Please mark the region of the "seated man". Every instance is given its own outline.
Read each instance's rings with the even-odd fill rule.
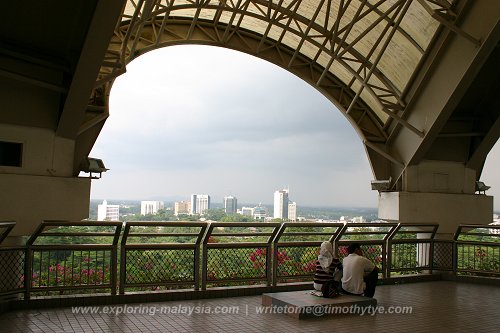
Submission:
[[[348,248],[348,256],[344,258],[342,263],[343,267],[342,287],[342,291],[347,294],[356,295],[362,295],[373,298],[375,291],[376,284],[378,280],[378,269],[370,260],[363,256],[363,252],[359,243],[353,243]]]
[[[342,266],[338,258],[335,257],[333,253],[333,247],[331,243],[326,241],[321,244],[320,253],[316,262],[316,270],[314,276],[314,289],[318,291],[322,291],[323,285],[327,283],[332,283],[332,285],[340,285],[341,272]]]

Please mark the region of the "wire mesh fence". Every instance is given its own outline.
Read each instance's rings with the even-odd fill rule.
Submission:
[[[459,226],[453,240],[434,239],[438,225],[418,225],[354,223],[249,223],[185,222],[128,222],[121,234],[122,223],[100,222],[52,222],[43,223],[24,247],[0,247],[0,295],[25,293],[25,297],[99,293],[115,294],[118,287],[120,293],[162,291],[173,289],[203,290],[215,287],[262,285],[274,285],[299,282],[312,282],[321,241],[331,241],[340,260],[348,255],[347,246],[353,242],[361,244],[364,255],[381,268],[381,277],[428,274],[438,271],[452,271],[459,275],[499,278],[500,274],[500,227],[469,225]]]

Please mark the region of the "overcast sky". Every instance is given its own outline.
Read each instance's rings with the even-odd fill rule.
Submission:
[[[95,199],[172,200],[188,200],[191,193],[210,194],[213,202],[221,202],[225,195],[235,195],[240,203],[272,203],[274,191],[288,186],[290,190],[290,199],[304,206],[337,206],[377,207],[378,192],[370,190],[371,170],[361,141],[345,117],[322,95],[306,83],[277,66],[245,54],[220,48],[191,45],[168,47],[142,55],[127,66],[127,73],[117,78],[112,89],[110,99],[110,115],[91,153],[91,157],[102,158],[109,170],[100,180],[93,181],[91,198]],[[499,175],[492,165],[500,165],[500,150],[496,146],[491,159],[487,163],[483,179],[494,188],[487,193],[495,195],[500,187]]]

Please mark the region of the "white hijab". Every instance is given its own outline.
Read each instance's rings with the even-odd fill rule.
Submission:
[[[318,257],[318,260],[323,270],[327,273],[329,272],[330,266],[334,258],[333,253],[333,247],[331,243],[327,241],[326,241],[321,244],[320,251],[320,253]]]

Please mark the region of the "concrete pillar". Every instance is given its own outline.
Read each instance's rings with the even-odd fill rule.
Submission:
[[[408,166],[403,175],[401,184],[403,189],[398,192],[379,192],[379,218],[397,221],[403,223],[439,223],[439,238],[451,239],[459,224],[488,224],[492,222],[493,208],[493,196],[475,194],[475,187],[477,176],[475,169],[467,168],[464,163],[450,161],[422,160],[417,164]]]
[[[488,224],[492,222],[493,212],[493,196],[474,194],[440,193],[405,192],[381,192],[379,195],[379,218],[404,223],[437,223],[439,226],[435,239],[440,240],[452,240],[459,224]],[[453,250],[449,243],[443,242],[435,242],[434,247],[434,268],[451,269],[453,261]],[[426,244],[419,245],[418,251],[425,252]],[[417,259],[419,263],[431,259],[425,256]]]
[[[438,234],[440,239],[451,239],[459,224],[488,224],[492,222],[493,210],[493,197],[485,195],[445,193],[398,192],[381,192],[379,195],[379,213],[378,215],[380,219],[397,221],[401,223],[435,223],[439,224]]]
[[[31,235],[43,220],[62,220],[79,221],[88,217],[89,213],[91,179],[87,178],[39,176],[7,174],[0,174],[0,184],[2,184],[2,191],[0,191],[0,220],[16,221],[16,225],[10,234],[14,236],[25,235]]]

